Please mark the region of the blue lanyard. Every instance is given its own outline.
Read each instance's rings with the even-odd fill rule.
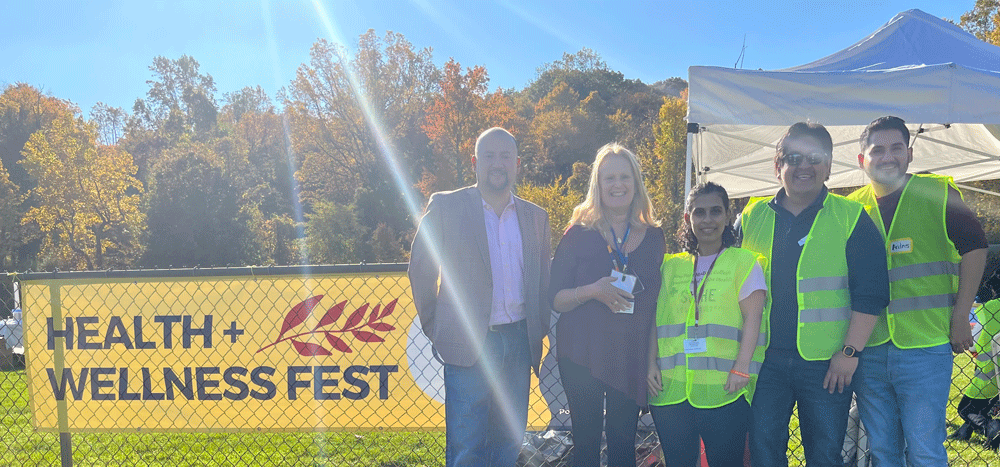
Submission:
[[[628,265],[628,255],[622,252],[627,241],[630,230],[630,223],[627,224],[625,232],[620,244],[619,243],[613,227],[610,228],[612,234],[614,246],[614,254],[612,255],[612,259],[615,269],[624,273]],[[609,245],[609,254],[612,253]],[[619,270],[619,262],[621,266]],[[617,260],[616,260],[615,256],[617,256]]]

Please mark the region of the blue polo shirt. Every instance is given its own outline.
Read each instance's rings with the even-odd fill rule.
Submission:
[[[817,199],[796,216],[779,204],[786,196],[783,187],[767,205],[775,212],[775,229],[773,239],[769,290],[772,300],[770,315],[770,349],[797,350],[796,342],[798,319],[798,307],[796,290],[796,271],[800,260],[811,261],[826,261],[832,258],[801,258],[802,247],[799,243],[809,232],[826,196],[828,189],[824,186]],[[848,282],[852,311],[874,315],[882,314],[890,301],[885,242],[877,227],[867,213],[863,211],[846,245],[846,258],[848,270]],[[736,227],[737,237],[742,239],[742,230],[738,219]]]

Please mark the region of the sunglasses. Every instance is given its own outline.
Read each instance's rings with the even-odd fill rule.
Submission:
[[[781,163],[791,166],[799,166],[804,158],[810,165],[818,165],[826,162],[830,159],[828,155],[820,153],[805,155],[797,153],[785,155],[780,158]]]

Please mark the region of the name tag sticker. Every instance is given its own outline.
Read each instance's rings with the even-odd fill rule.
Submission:
[[[696,338],[692,339],[686,339],[683,342],[685,354],[693,354],[702,353],[707,351],[707,340],[703,338]]]
[[[890,245],[890,254],[903,253],[913,253],[913,243],[912,239],[908,238],[904,238],[893,241]]]

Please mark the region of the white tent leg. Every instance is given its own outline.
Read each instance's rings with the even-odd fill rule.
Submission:
[[[693,133],[689,132],[687,135],[685,173],[685,190],[683,195],[685,200],[692,187],[692,182],[691,177],[693,161],[693,150],[695,142],[694,140],[698,133]],[[691,127],[689,124],[688,128],[690,131]]]

